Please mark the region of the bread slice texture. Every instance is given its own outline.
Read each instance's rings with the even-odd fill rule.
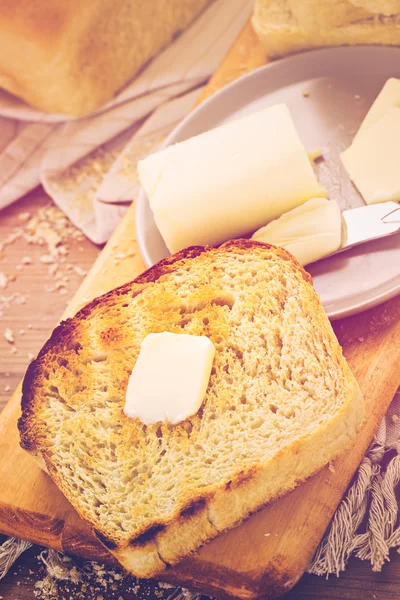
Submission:
[[[45,463],[47,471],[81,516],[92,525],[97,536],[127,570],[139,577],[152,577],[220,533],[237,525],[248,515],[296,486],[348,447],[362,423],[364,411],[363,399],[308,275],[288,251],[251,240],[235,240],[216,248],[191,247],[159,263],[133,281],[89,303],[75,317],[60,324],[28,370],[23,383],[22,414],[19,423],[22,446]],[[127,382],[140,350],[140,343],[148,333],[165,331],[209,336],[217,350],[205,399],[198,413],[175,426],[165,422],[148,426],[123,414]]]
[[[334,46],[367,44],[374,45],[400,45],[400,14],[390,16],[376,15],[339,26],[334,24],[348,19],[348,15],[346,11],[339,13],[335,12],[335,7],[330,3],[331,7],[323,7],[328,0],[313,0],[319,7],[317,11],[311,12],[309,23],[305,24],[307,16],[301,8],[300,0],[256,0],[252,21],[253,28],[269,57],[279,57],[309,49],[321,47]],[[312,0],[306,0],[307,4],[312,4]],[[329,26],[329,19],[334,23]],[[357,8],[365,9],[364,5]]]

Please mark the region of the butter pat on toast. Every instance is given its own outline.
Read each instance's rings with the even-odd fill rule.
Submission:
[[[363,421],[364,401],[308,275],[287,251],[251,240],[235,240],[216,248],[190,247],[162,261],[133,281],[91,302],[74,317],[58,326],[27,372],[23,385],[22,414],[19,423],[21,445],[38,459],[81,516],[92,525],[97,536],[127,570],[140,577],[152,577],[220,533],[237,525],[248,515],[293,488],[349,447]],[[164,331],[208,336],[217,350],[205,399],[198,413],[175,425],[165,422],[147,425],[122,413],[128,381],[145,335]]]

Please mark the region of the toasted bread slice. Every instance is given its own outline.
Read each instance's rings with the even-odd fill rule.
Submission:
[[[27,372],[23,385],[22,414],[19,424],[22,447],[44,462],[50,475],[82,517],[92,524],[99,539],[129,571],[140,577],[153,576],[226,529],[232,528],[253,512],[297,485],[338,455],[353,440],[363,418],[363,399],[308,275],[288,251],[251,240],[235,240],[216,248],[192,247],[160,262],[135,280],[91,302],[74,317],[59,325]],[[217,350],[205,399],[198,413],[177,425],[162,423],[148,426],[123,414],[127,382],[146,334],[165,331],[209,336]]]

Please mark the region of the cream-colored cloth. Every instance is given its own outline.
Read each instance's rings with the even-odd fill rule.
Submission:
[[[328,576],[334,573],[337,577],[345,568],[350,557],[354,556],[370,562],[373,571],[380,572],[384,564],[390,560],[390,550],[395,549],[400,553],[400,508],[396,493],[400,480],[400,390],[398,390],[371,444],[358,469],[351,484],[337,510],[308,570],[312,574]]]
[[[138,182],[136,176],[136,161],[160,146],[164,138],[192,107],[202,88],[218,65],[251,15],[253,0],[214,0],[214,2],[136,78],[108,104],[90,117],[75,119],[43,113],[5,92],[0,93],[0,209],[10,204],[41,183],[55,202],[94,243],[103,243],[108,239],[138,191]]]

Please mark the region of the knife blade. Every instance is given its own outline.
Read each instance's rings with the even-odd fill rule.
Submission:
[[[398,203],[389,201],[384,203],[366,206],[342,211],[342,240],[341,247],[333,254],[337,254],[344,251],[366,242],[396,234],[400,231],[400,206]]]

